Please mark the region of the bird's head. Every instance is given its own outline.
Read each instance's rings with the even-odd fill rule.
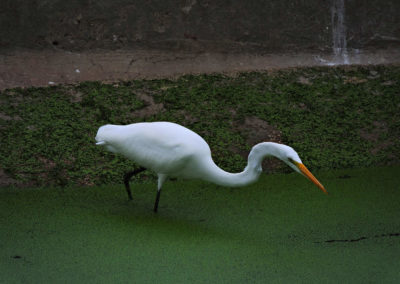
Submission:
[[[328,193],[324,187],[314,176],[307,168],[302,162],[299,156],[295,150],[289,146],[281,144],[279,149],[277,153],[277,157],[279,158],[292,168],[295,171],[301,174],[312,182],[321,190],[326,194],[328,194]]]
[[[263,142],[254,146],[251,151],[249,155],[249,163],[250,163],[261,172],[261,162],[264,157],[269,156],[273,156],[281,160],[291,167],[295,171],[301,174],[312,182],[322,191],[327,194],[327,192],[324,187],[303,164],[299,156],[295,150],[289,146],[283,144],[272,142]]]

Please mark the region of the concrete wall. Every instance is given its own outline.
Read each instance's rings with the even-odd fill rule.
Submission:
[[[19,0],[1,0],[0,11],[0,49],[28,48],[37,49],[54,48],[73,51],[96,49],[116,49],[155,48],[173,50],[229,52],[249,52],[266,53],[317,50],[330,52],[332,48],[332,7],[334,0],[249,0],[243,1],[221,0],[217,1],[205,0],[158,1],[154,0],[35,0],[28,1]],[[400,46],[400,0],[344,0],[347,47],[362,49],[376,47]]]

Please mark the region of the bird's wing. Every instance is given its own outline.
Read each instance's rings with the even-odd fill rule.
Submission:
[[[131,134],[125,140],[123,144],[125,145],[121,151],[123,155],[133,160],[144,167],[151,169],[157,172],[172,175],[178,175],[182,169],[188,166],[188,163],[198,156],[210,155],[210,150],[207,143],[197,134],[183,127],[173,124],[150,123],[148,124],[138,125],[144,127],[132,127]]]

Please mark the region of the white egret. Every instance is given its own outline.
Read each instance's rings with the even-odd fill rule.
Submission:
[[[274,156],[287,164],[293,169],[306,177],[325,193],[328,193],[323,186],[303,164],[297,153],[289,146],[277,143],[269,142],[259,143],[252,148],[248,157],[248,164],[241,173],[230,173],[223,170],[216,165],[212,159],[210,147],[204,139],[194,132],[178,124],[167,122],[145,122],[126,125],[105,125],[100,127],[95,138],[97,142],[96,145],[101,145],[111,152],[120,154],[136,162],[141,168],[126,174],[124,181],[129,198],[132,199],[129,183],[130,177],[146,169],[152,170],[158,174],[158,189],[153,212],[157,212],[161,189],[164,182],[168,177],[180,177],[188,179],[202,179],[219,185],[233,187],[244,186],[257,181],[262,171],[261,163],[266,156]]]

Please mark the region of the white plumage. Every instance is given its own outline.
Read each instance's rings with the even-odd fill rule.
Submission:
[[[96,136],[97,145],[105,146],[107,150],[120,154],[134,161],[139,165],[147,169],[153,170],[158,176],[158,191],[154,211],[157,211],[159,197],[163,182],[169,177],[179,177],[191,179],[201,179],[224,186],[243,186],[256,181],[262,172],[261,163],[266,156],[274,156],[282,160],[298,172],[307,177],[326,193],[324,188],[302,163],[298,155],[291,147],[281,144],[270,142],[259,143],[253,147],[249,155],[247,167],[240,173],[228,173],[217,166],[212,159],[210,148],[204,139],[194,132],[178,124],[167,122],[146,122],[127,125],[105,125],[100,127]],[[129,178],[137,172],[133,172],[124,179],[130,199]]]

